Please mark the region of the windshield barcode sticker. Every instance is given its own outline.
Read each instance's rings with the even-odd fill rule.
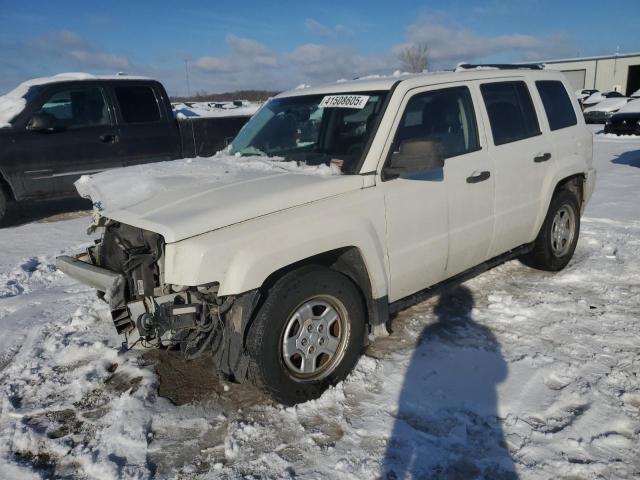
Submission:
[[[329,96],[325,96],[322,100],[319,105],[320,108],[344,108],[363,109],[368,102],[369,96],[359,95],[333,95]]]

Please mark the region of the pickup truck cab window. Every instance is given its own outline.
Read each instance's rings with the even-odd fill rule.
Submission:
[[[454,87],[417,94],[411,98],[405,110],[396,134],[393,151],[399,149],[401,143],[410,140],[421,140],[437,146],[441,151],[444,158],[448,158],[478,150],[479,145],[476,121],[470,93],[468,87]]]
[[[577,124],[577,118],[573,106],[566,90],[561,81],[552,80],[536,81],[536,86],[541,98],[549,122],[550,130],[554,131],[572,126]]]
[[[111,121],[108,108],[106,103],[102,89],[98,87],[90,87],[86,88],[79,88],[67,89],[53,93],[44,103],[35,115],[40,115],[50,117],[58,128],[71,129],[110,125]]]
[[[152,88],[148,86],[119,86],[114,89],[116,97],[121,114],[124,123],[149,123],[161,121],[161,116],[157,100],[154,92]]]
[[[361,94],[337,95],[316,95],[275,98],[265,105],[242,130],[232,143],[232,153],[243,155],[260,155],[281,157],[286,161],[298,161],[309,165],[334,164],[340,167],[344,173],[354,173],[374,128],[375,121],[381,111],[386,92],[365,92]],[[347,100],[359,103],[348,105]]]
[[[536,114],[529,91],[525,82],[521,81],[509,81],[505,82],[486,83],[481,85],[481,91],[487,109],[494,141],[496,146],[540,135],[540,130]]]

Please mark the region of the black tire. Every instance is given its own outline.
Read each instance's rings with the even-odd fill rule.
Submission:
[[[580,228],[580,208],[578,199],[574,193],[568,190],[560,190],[552,198],[546,218],[534,243],[533,250],[520,259],[526,265],[538,269],[548,271],[558,271],[563,269],[571,260],[577,244]],[[554,221],[559,212],[565,212],[569,214],[569,208],[573,215],[574,224],[571,240],[565,243],[557,242],[553,237]]]
[[[346,378],[354,367],[362,351],[366,325],[366,311],[361,293],[354,283],[345,275],[322,266],[308,266],[286,274],[268,289],[265,299],[249,329],[246,342],[250,359],[248,373],[249,381],[263,390],[279,403],[291,405],[319,397],[329,387]],[[322,339],[308,340],[306,345],[316,344],[318,349],[315,353],[316,357],[311,363],[320,364],[316,377],[301,378],[285,362],[296,363],[295,355],[290,357],[285,354],[285,331],[291,333],[295,315],[302,306],[317,301],[325,301],[335,302],[335,312],[343,312],[333,324],[340,322],[339,354],[331,355],[320,353]],[[300,323],[300,329],[288,337],[301,343],[300,337],[307,334]],[[314,325],[313,335],[323,336],[315,331],[316,316],[308,323]],[[329,335],[330,326],[323,335]],[[327,361],[321,365],[325,354]],[[313,315],[318,315],[317,310],[313,310]],[[319,306],[321,315],[323,306]]]
[[[9,203],[9,199],[6,193],[2,187],[1,185],[0,188],[0,225],[1,227],[4,223],[5,218],[7,210]]]

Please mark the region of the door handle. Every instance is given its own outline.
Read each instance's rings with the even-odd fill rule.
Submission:
[[[471,176],[467,177],[466,182],[469,183],[477,183],[481,182],[490,178],[490,172],[488,171],[475,171]]]
[[[113,134],[107,134],[105,135],[101,135],[99,138],[102,143],[117,143],[119,140],[118,136]]]
[[[543,153],[545,154],[536,155],[538,156],[534,157],[534,162],[537,163],[541,163],[547,161],[551,159],[551,153]]]

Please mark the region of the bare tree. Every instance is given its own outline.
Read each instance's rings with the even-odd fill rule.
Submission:
[[[426,43],[422,42],[407,45],[400,49],[397,55],[404,70],[414,73],[418,73],[427,69],[428,63],[428,47]]]

